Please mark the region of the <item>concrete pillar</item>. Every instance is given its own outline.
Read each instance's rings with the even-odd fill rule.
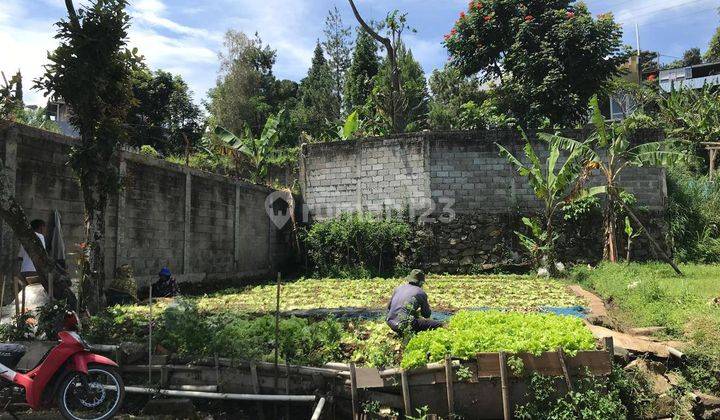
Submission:
[[[6,170],[6,175],[9,182],[8,186],[11,194],[16,195],[17,157],[17,150],[19,138],[19,130],[15,125],[11,125],[6,132],[4,147],[4,163]],[[16,255],[18,251],[18,247],[14,238],[14,234],[12,230],[4,221],[0,230],[0,251],[2,262],[2,271],[7,275],[11,274]]]
[[[127,188],[123,187],[118,191],[117,209],[117,213],[115,255],[115,259],[114,263],[116,268],[122,265],[125,261],[126,255],[122,253],[127,251],[127,241],[126,232],[124,228],[127,224],[126,217],[126,208]],[[127,162],[124,153],[121,153],[119,163],[119,175],[120,179],[123,184],[127,174]]]
[[[188,168],[184,168],[185,176],[185,196],[184,219],[183,255],[183,260],[182,273],[186,275],[191,273],[190,260],[191,230],[192,209],[191,207],[192,191],[192,176]]]

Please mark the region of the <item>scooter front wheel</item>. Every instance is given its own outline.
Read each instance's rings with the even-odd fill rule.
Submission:
[[[65,419],[74,420],[105,420],[111,418],[121,409],[125,394],[123,381],[118,371],[114,367],[103,365],[90,365],[87,376],[77,372],[73,372],[67,375],[61,383],[58,389],[57,399],[60,412]]]

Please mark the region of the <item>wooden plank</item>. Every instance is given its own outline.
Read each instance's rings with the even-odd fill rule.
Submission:
[[[498,363],[500,368],[501,386],[501,390],[503,406],[503,410],[504,420],[510,420],[512,415],[510,409],[510,391],[508,375],[507,368],[506,363],[507,365],[506,355],[504,352],[500,352],[498,356]]]
[[[454,396],[453,385],[454,377],[452,361],[450,356],[446,356],[445,361],[445,371],[446,387],[448,407],[448,418],[453,420],[455,411],[454,408]]]

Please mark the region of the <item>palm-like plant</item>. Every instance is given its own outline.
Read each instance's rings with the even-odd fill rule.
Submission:
[[[659,256],[671,264],[678,274],[682,274],[678,268],[659,245],[632,210],[620,197],[621,189],[618,183],[620,175],[629,167],[658,166],[672,166],[678,162],[690,159],[688,153],[678,146],[683,142],[676,140],[666,140],[635,145],[630,140],[635,128],[631,119],[621,123],[607,125],[599,109],[597,95],[591,99],[592,115],[592,123],[595,128],[594,133],[583,142],[556,135],[542,134],[538,135],[552,145],[558,146],[582,157],[586,162],[585,166],[601,172],[604,184],[604,192],[608,195],[604,213],[605,246],[604,257],[613,262],[618,261],[617,236],[617,223],[616,206],[621,206],[650,241]]]
[[[556,273],[555,262],[555,243],[557,236],[554,231],[553,221],[556,211],[564,205],[582,197],[587,197],[603,193],[604,187],[584,189],[584,182],[587,178],[587,170],[582,165],[583,152],[579,150],[572,150],[563,165],[559,165],[560,147],[557,143],[550,144],[550,152],[544,166],[541,162],[524,131],[520,130],[522,136],[525,141],[524,152],[528,165],[523,163],[505,148],[498,144],[501,156],[505,157],[517,170],[520,175],[528,179],[536,195],[544,204],[544,210],[543,217],[545,226],[542,230],[540,222],[527,218],[523,218],[523,223],[530,228],[534,238],[530,238],[517,232],[522,244],[530,251],[538,264],[544,264],[552,276]]]
[[[274,155],[276,151],[276,145],[279,139],[280,133],[279,127],[283,111],[274,116],[269,116],[259,137],[254,136],[250,128],[246,126],[244,132],[244,136],[239,136],[220,126],[216,126],[215,133],[234,154],[241,153],[245,155],[250,161],[254,169],[253,170],[252,180],[257,183],[261,182],[266,178],[270,164],[270,160]]]

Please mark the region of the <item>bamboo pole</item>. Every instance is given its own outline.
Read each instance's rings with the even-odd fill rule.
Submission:
[[[274,354],[274,367],[275,371],[274,384],[274,391],[277,395],[278,391],[279,369],[279,338],[280,334],[279,329],[280,298],[281,277],[280,273],[277,274],[276,293],[276,300],[275,323],[275,331]]]
[[[308,403],[317,401],[315,395],[267,395],[217,393],[207,392],[156,389],[141,387],[125,387],[125,392],[139,394],[172,396],[221,400],[244,401],[283,402],[301,402]],[[113,389],[115,386],[106,386],[105,389]]]
[[[350,376],[351,394],[352,410],[352,414],[353,420],[359,420],[360,413],[359,408],[359,403],[356,372],[356,367],[354,363],[350,363]]]
[[[455,414],[454,413],[454,397],[453,384],[454,376],[453,371],[452,360],[448,354],[445,359],[445,367],[446,385],[448,408],[448,418],[453,419]]]
[[[321,397],[318,402],[312,415],[311,420],[319,420],[323,410],[326,401],[324,397]]]
[[[560,346],[557,350],[557,353],[559,361],[563,374],[566,384],[568,392],[573,392],[573,387],[571,378],[567,367],[566,362],[564,355],[564,351]]]
[[[152,356],[152,320],[153,316],[152,305],[152,283],[149,288],[149,309],[148,332],[148,385],[152,384],[152,369],[149,367],[153,365]]]
[[[510,395],[509,382],[507,368],[507,361],[505,352],[500,352],[499,355],[500,372],[501,380],[501,386],[503,409],[503,416],[504,420],[510,420],[512,416],[510,409]]]
[[[6,282],[6,277],[4,273],[0,275],[1,277],[2,275],[2,288],[0,291],[0,321],[2,318],[3,312],[4,298]]]
[[[403,399],[405,412],[405,417],[413,415],[412,410],[411,398],[408,379],[407,372],[403,369],[401,372],[401,383]]]

